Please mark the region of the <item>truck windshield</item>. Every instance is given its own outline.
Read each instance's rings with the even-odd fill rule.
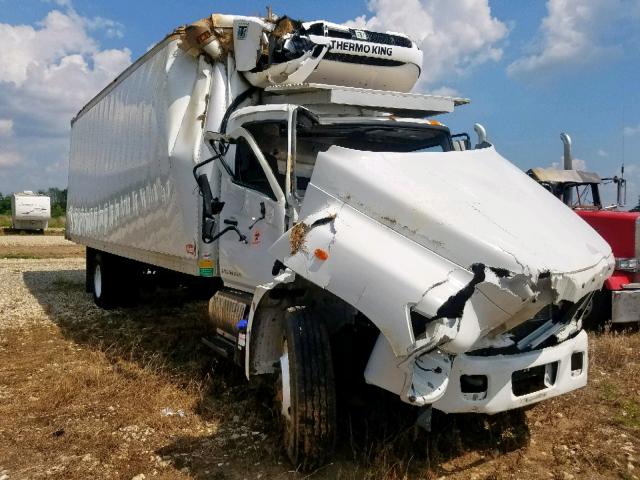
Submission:
[[[416,152],[433,151],[444,152],[452,150],[450,133],[447,127],[416,124],[403,125],[400,123],[388,122],[388,125],[378,123],[350,124],[299,124],[297,130],[298,149],[303,145],[316,151],[323,151],[334,145],[357,150],[381,152]]]
[[[377,121],[358,123],[320,123],[308,115],[302,113],[297,117],[295,142],[295,179],[292,183],[299,192],[303,192],[306,188],[313,171],[318,153],[328,150],[332,145],[363,151],[388,152],[447,152],[453,150],[450,132],[448,127],[405,122]],[[287,153],[287,124],[280,121],[247,122],[243,126],[252,134],[283,189],[285,184]]]

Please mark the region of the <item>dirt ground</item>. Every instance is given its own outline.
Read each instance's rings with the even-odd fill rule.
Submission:
[[[85,251],[84,247],[64,239],[62,231],[57,235],[25,234],[19,235],[0,235],[0,259],[25,258],[53,258],[84,257]]]
[[[77,249],[71,258],[43,258],[49,252],[55,257],[66,243],[37,244],[20,247],[39,250],[37,255],[0,259],[0,480],[101,478],[146,479],[431,479],[639,479],[640,466],[640,333],[591,333],[589,387],[521,411],[490,417],[478,415],[434,415],[431,435],[412,426],[416,412],[373,388],[368,403],[340,406],[340,430],[335,461],[310,475],[294,472],[281,451],[269,390],[248,385],[238,369],[209,353],[200,340],[208,331],[204,302],[191,300],[185,291],[146,296],[138,307],[107,312],[97,309],[84,289],[84,261]],[[0,242],[0,253],[16,246]]]

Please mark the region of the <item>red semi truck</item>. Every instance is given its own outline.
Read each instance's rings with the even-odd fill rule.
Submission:
[[[572,164],[571,140],[568,134],[564,133],[560,135],[564,145],[564,169],[546,168],[535,168],[528,171],[529,175],[570,207],[602,236],[611,246],[616,262],[616,268],[613,274],[606,280],[601,291],[594,297],[589,322],[593,325],[599,325],[608,320],[615,324],[640,323],[640,213],[619,210],[624,206],[626,197],[626,182],[623,177],[624,166],[621,177],[601,178],[596,173],[574,170]],[[599,186],[608,183],[613,183],[617,188],[616,202],[609,206],[603,206]]]

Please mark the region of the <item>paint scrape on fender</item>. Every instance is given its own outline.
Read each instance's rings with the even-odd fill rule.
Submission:
[[[309,231],[316,227],[329,224],[335,219],[337,214],[331,214],[327,216],[316,220],[309,224],[304,223],[306,222],[299,222],[292,227],[289,234],[291,255],[294,255],[300,251],[307,252],[306,241],[306,236]]]

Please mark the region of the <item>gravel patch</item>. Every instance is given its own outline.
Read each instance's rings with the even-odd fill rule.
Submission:
[[[30,246],[34,247],[57,246],[73,246],[77,244],[66,239],[62,236],[57,236],[51,235],[47,236],[25,235],[6,235],[4,236],[0,236],[0,247]]]
[[[53,305],[63,306],[70,303],[69,295],[77,296],[77,288],[83,288],[84,282],[84,258],[68,258],[66,259],[10,259],[0,260],[0,329],[23,327],[27,325],[39,323],[52,323],[49,314]],[[43,241],[49,237],[37,237]]]

